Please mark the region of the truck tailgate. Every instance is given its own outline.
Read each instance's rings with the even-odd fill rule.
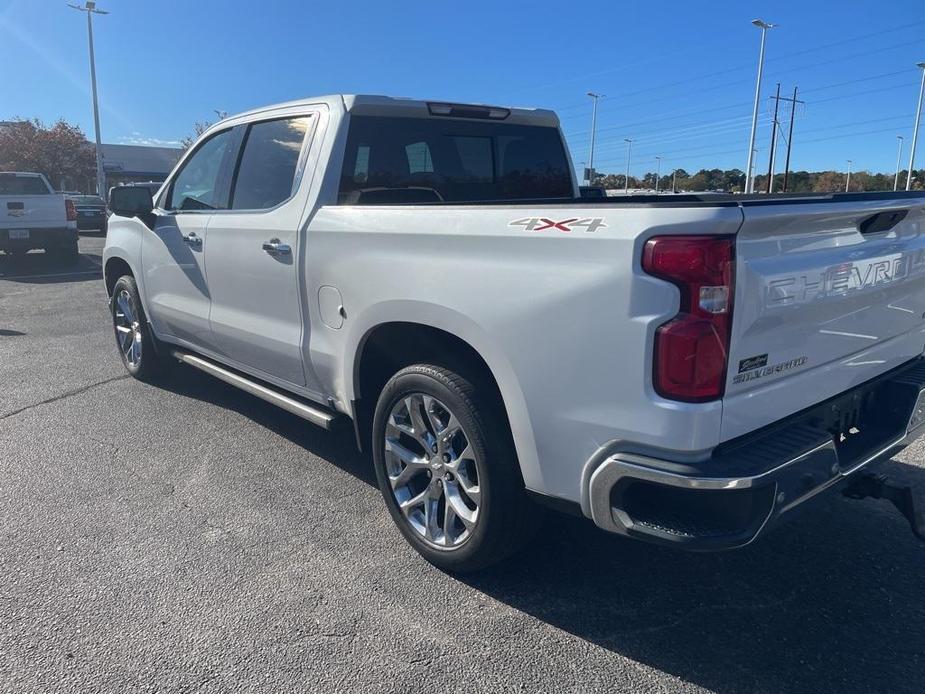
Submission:
[[[45,195],[6,195],[0,196],[0,229],[31,229],[51,227],[64,227],[66,220],[65,204],[63,196],[52,194]]]
[[[924,352],[925,338],[925,196],[898,195],[850,199],[743,202],[744,221],[736,240],[736,287],[721,438],[728,440],[812,405],[882,373]]]

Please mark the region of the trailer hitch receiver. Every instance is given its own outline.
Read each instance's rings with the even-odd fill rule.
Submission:
[[[908,521],[914,535],[920,540],[925,541],[925,511],[920,503],[918,503],[911,487],[892,484],[886,476],[867,472],[862,472],[851,477],[848,484],[843,491],[843,495],[849,498],[858,500],[866,498],[882,499],[891,502]]]

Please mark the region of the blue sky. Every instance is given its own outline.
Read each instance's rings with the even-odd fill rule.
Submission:
[[[634,176],[655,168],[655,155],[663,156],[662,170],[745,167],[759,34],[749,21],[758,16],[781,25],[769,33],[759,146],[759,171],[766,170],[771,116],[769,97],[779,80],[788,96],[796,85],[807,103],[797,113],[792,168],[843,170],[851,158],[854,170],[893,171],[898,134],[906,137],[906,162],[921,72],[914,64],[925,59],[925,3],[921,0],[788,2],[584,3],[467,0],[463,2],[304,2],[300,0],[98,0],[111,14],[95,18],[95,31],[103,142],[171,143],[190,133],[195,120],[214,119],[214,109],[231,112],[314,94],[369,93],[554,108],[559,112],[577,166],[587,159],[591,108],[587,90],[605,94],[599,109],[596,169],[623,172],[627,158],[624,138],[634,138],[632,169]],[[16,116],[52,121],[59,117],[78,123],[92,137],[85,18],[60,0],[0,0],[0,65],[4,65],[0,95],[0,120]],[[925,163],[925,144],[920,137],[918,162]]]

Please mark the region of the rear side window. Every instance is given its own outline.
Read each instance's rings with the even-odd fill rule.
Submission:
[[[375,204],[429,202],[460,202],[547,198],[571,198],[573,193],[567,157],[557,128],[433,118],[351,116],[344,166],[340,182],[339,199],[340,204]]]
[[[0,174],[0,195],[43,195],[50,194],[49,189],[41,178],[36,176],[19,176],[8,174]]]
[[[245,141],[232,194],[232,209],[246,209],[255,210],[272,208],[291,197],[302,145],[309,127],[310,117],[305,116],[256,123],[250,126]]]

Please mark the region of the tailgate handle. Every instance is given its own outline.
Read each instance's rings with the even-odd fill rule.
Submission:
[[[873,234],[888,231],[901,222],[908,215],[909,209],[902,209],[882,212],[871,216],[860,222],[859,227],[859,231],[863,234]]]
[[[24,209],[24,202],[7,202],[7,209],[14,210],[20,210]]]

